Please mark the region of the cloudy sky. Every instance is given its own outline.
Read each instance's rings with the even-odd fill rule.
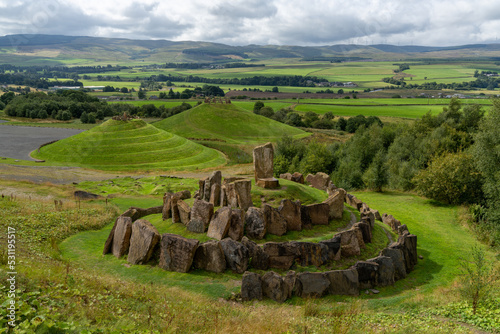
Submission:
[[[176,1],[92,0],[0,0],[0,35],[17,34],[54,34],[80,36],[117,37],[136,39],[164,39],[178,41],[190,40],[216,42],[234,45],[260,44],[297,45],[326,45],[346,43],[363,44],[386,44],[441,46],[497,42],[497,36],[500,32],[500,6],[497,0],[417,0],[253,0],[180,0]]]

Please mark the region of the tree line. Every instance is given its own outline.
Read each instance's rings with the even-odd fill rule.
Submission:
[[[452,99],[439,115],[433,116],[429,113],[410,124],[387,125],[376,122],[361,125],[347,142],[329,144],[314,142],[307,143],[287,137],[282,138],[276,145],[274,170],[276,175],[287,172],[315,173],[324,172],[330,175],[335,185],[347,189],[369,189],[380,191],[385,188],[413,191],[432,199],[451,204],[469,204],[475,225],[489,243],[498,245],[500,241],[500,175],[497,170],[500,165],[500,126],[500,100],[493,100],[493,106],[486,116],[482,105],[462,105],[459,99]]]

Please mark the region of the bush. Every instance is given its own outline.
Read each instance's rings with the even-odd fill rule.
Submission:
[[[416,186],[416,190],[422,195],[432,199],[451,204],[471,203],[475,203],[479,201],[484,197],[481,189],[482,183],[481,174],[476,167],[472,156],[464,152],[457,153],[446,153],[433,159],[427,169],[421,170],[417,173],[413,180]]]

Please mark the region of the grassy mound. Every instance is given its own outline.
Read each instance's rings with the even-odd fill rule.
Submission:
[[[301,130],[256,114],[238,107],[232,104],[203,104],[174,116],[153,124],[155,126],[159,128],[187,138],[199,140],[217,140],[235,144],[253,144],[264,143],[269,141],[274,142],[281,138],[284,134],[294,137],[304,137],[309,134]]]
[[[101,125],[79,134],[59,141],[41,148],[39,152],[33,152],[32,156],[36,158],[67,165],[87,167],[104,170],[164,169],[162,170],[189,169],[215,167],[225,163],[225,159],[222,153],[195,143],[184,138],[164,131],[150,125],[141,120],[122,121],[108,120]]]

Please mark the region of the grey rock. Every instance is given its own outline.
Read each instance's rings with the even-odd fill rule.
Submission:
[[[223,250],[219,242],[214,240],[210,240],[199,245],[196,251],[193,262],[195,268],[217,273],[223,273],[226,269],[226,262]]]
[[[249,238],[256,239],[263,239],[267,232],[267,227],[264,220],[264,215],[260,209],[254,207],[250,207],[247,211],[245,215],[245,226],[246,234]]]
[[[239,274],[243,273],[247,270],[248,266],[249,258],[249,253],[247,248],[240,242],[235,241],[230,238],[224,238],[220,243],[222,247],[226,260],[226,264],[228,268]]]
[[[325,272],[325,276],[327,277],[330,282],[328,293],[334,295],[350,295],[355,296],[359,295],[359,288],[358,273],[356,269],[339,270],[329,271]]]
[[[140,219],[135,221],[132,225],[132,234],[131,234],[129,251],[127,261],[132,264],[144,264],[148,262],[153,252],[154,248],[160,239],[160,235],[157,230],[150,222],[145,220]]]
[[[302,229],[301,210],[301,206],[299,201],[294,202],[288,199],[283,199],[280,204],[278,211],[285,220],[287,225],[287,231],[301,231]]]
[[[330,281],[329,280],[324,273],[313,273],[306,272],[297,274],[297,282],[296,280],[297,287],[297,296],[304,298],[317,298],[321,297],[327,293],[330,285]]]
[[[130,240],[132,232],[132,219],[129,217],[119,216],[116,221],[116,227],[114,232],[112,248],[112,252],[115,257],[120,258],[128,252],[130,244]]]
[[[284,235],[287,231],[287,225],[286,221],[282,215],[278,212],[280,211],[276,209],[267,204],[262,205],[263,216],[265,221],[265,225],[267,226],[267,233],[280,236]]]
[[[262,300],[263,296],[262,287],[261,276],[255,273],[249,272],[245,272],[242,277],[241,295],[243,301],[250,301],[255,299]]]
[[[232,210],[230,207],[222,207],[215,212],[208,228],[207,235],[208,237],[213,238],[220,240],[225,238],[229,230],[231,224],[231,220]]]
[[[199,241],[194,239],[189,239],[173,234],[162,234],[160,246],[160,252],[159,267],[165,270],[186,273],[190,270]]]
[[[288,291],[287,287],[284,283],[283,278],[278,274],[272,271],[270,271],[262,276],[262,287],[263,295],[277,302],[282,303],[287,299],[288,295]]]

